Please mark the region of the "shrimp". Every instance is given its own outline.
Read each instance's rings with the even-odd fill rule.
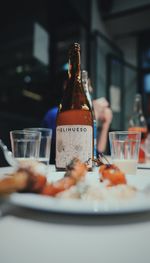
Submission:
[[[43,195],[55,196],[59,193],[64,191],[77,184],[85,175],[88,169],[86,164],[81,162],[79,159],[76,158],[75,157],[67,167],[67,170],[63,178],[53,183],[47,183],[43,188],[41,192]]]
[[[1,179],[0,182],[0,194],[8,194],[14,192],[25,192],[36,193],[45,195],[54,196],[58,193],[64,191],[68,189],[72,186],[77,184],[85,175],[87,171],[87,165],[83,163],[78,159],[76,158],[75,157],[67,167],[66,172],[63,178],[53,183],[49,183],[47,182],[47,178],[43,175],[37,172],[32,165],[20,167],[18,170],[12,173],[6,178]]]
[[[0,195],[2,195],[9,194],[14,192],[23,190],[27,185],[28,178],[27,177],[26,173],[18,172],[19,173],[14,173],[13,176],[9,176],[5,177],[0,180]]]
[[[109,186],[112,186],[120,184],[125,184],[127,183],[124,173],[116,166],[112,164],[108,165],[109,164],[104,164],[106,165],[102,165],[99,169],[100,174],[101,173],[100,181],[102,181],[106,179],[107,180],[109,180]]]
[[[97,165],[98,166],[100,166],[99,171],[100,175],[101,173],[100,181],[106,180],[105,179],[109,181],[109,186],[111,186],[121,184],[125,184],[127,183],[126,180],[124,173],[115,165],[114,164],[110,164],[108,160],[103,153],[100,153],[98,158],[93,160]],[[105,160],[105,165],[103,161],[103,160]]]
[[[16,171],[12,173],[8,176],[0,180],[0,194],[8,194],[14,192],[25,192],[40,193],[40,192],[46,183],[46,179],[47,180],[45,176],[39,173],[35,172],[32,168],[33,167],[21,167]]]

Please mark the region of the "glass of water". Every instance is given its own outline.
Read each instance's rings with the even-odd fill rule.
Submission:
[[[23,130],[33,132],[40,132],[41,134],[41,139],[39,152],[38,161],[46,165],[47,167],[49,164],[50,159],[51,145],[52,133],[52,129],[44,128],[26,128]]]
[[[10,137],[12,152],[13,156],[20,162],[22,161],[26,161],[31,160],[29,161],[36,160],[37,160],[39,156],[40,145],[41,137],[41,133],[38,131],[33,131],[17,130],[13,130],[11,131],[10,132]]]
[[[111,156],[112,162],[120,168],[124,173],[131,174],[136,174],[138,161],[139,150],[140,146],[141,136],[140,132],[119,131],[118,131],[113,131],[115,132],[110,132],[109,135],[110,146]]]

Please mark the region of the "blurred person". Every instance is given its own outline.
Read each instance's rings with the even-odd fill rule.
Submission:
[[[105,152],[106,150],[108,139],[108,134],[109,130],[112,120],[113,116],[111,108],[109,107],[109,103],[106,99],[102,97],[102,98],[97,99],[93,100],[93,106],[95,114],[95,116],[97,123],[97,152]]]
[[[97,138],[97,144],[96,146],[97,150],[97,154],[100,152],[105,152],[107,148],[108,136],[109,129],[112,121],[113,116],[112,111],[109,105],[109,102],[104,97],[96,99],[92,99],[93,89],[94,91],[93,86],[91,80],[88,76],[88,72],[86,70],[82,70],[82,80],[85,91],[86,94],[90,104],[93,109],[94,113],[94,118],[96,121],[97,130],[95,135]],[[96,135],[97,133],[97,137]]]

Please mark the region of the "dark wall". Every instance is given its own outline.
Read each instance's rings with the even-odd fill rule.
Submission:
[[[84,18],[90,1],[81,1],[80,5],[73,1],[69,0],[57,0],[53,1],[43,0],[38,1],[32,0],[21,1],[15,0],[14,1],[2,0],[0,11],[0,30],[1,34],[0,49],[0,133],[0,137],[10,148],[9,131],[15,129],[20,129],[27,127],[40,126],[43,118],[48,109],[56,105],[61,97],[65,73],[64,66],[68,61],[68,49],[72,42],[82,42],[84,33],[88,31],[88,17]],[[39,25],[42,32],[38,33],[38,37],[35,39],[35,23]],[[48,63],[43,62],[38,56],[45,56],[46,53]],[[4,164],[3,156],[0,156],[0,165]],[[35,46],[38,47],[37,57],[35,55]]]

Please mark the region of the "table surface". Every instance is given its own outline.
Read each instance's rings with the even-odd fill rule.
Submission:
[[[115,215],[96,215],[92,216],[82,215],[71,215],[37,211],[14,206],[5,203],[1,203],[0,228],[0,263],[55,263],[59,262],[64,263],[92,263],[108,263],[112,262],[119,263],[150,263],[150,247],[149,243],[150,237],[150,212],[137,213],[133,214]],[[142,170],[138,168],[138,172],[150,176],[150,169]],[[7,168],[0,168],[0,173],[7,170]]]

